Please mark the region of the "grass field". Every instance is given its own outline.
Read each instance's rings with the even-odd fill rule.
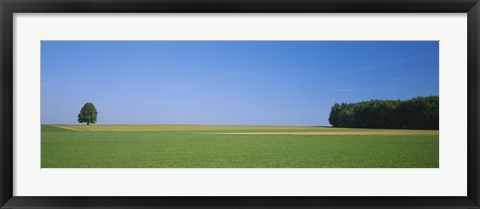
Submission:
[[[424,130],[391,130],[357,129],[322,127],[272,126],[215,126],[192,125],[42,125],[41,142],[41,168],[439,168],[439,140],[438,131]]]

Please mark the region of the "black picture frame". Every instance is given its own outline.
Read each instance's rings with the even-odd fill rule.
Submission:
[[[0,0],[1,20],[1,42],[0,61],[1,65],[0,106],[1,127],[0,132],[1,137],[0,150],[0,202],[1,208],[313,208],[463,208],[467,209],[480,208],[479,181],[479,102],[479,72],[480,48],[479,35],[480,5],[478,0],[83,0]],[[464,197],[353,197],[66,197],[31,197],[13,196],[13,108],[13,13],[117,13],[127,13],[184,13],[188,12],[235,13],[319,13],[467,13],[468,23],[468,146],[468,195]]]

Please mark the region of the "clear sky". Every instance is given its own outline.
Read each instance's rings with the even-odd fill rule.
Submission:
[[[81,107],[87,102],[92,102],[98,110],[97,124],[207,124],[230,125],[297,125],[320,126],[329,125],[328,118],[331,107],[334,103],[353,102],[375,99],[407,99],[417,96],[439,95],[439,45],[436,41],[231,41],[41,41],[41,120],[43,124],[75,124]]]

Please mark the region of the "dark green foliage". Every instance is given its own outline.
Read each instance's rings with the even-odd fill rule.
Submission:
[[[337,127],[368,128],[387,128],[410,129],[430,129],[439,130],[439,96],[429,96],[427,97],[418,97],[408,100],[403,101],[397,100],[372,100],[363,102],[346,104],[348,103],[334,104],[330,113],[329,121],[332,126]]]
[[[97,119],[97,111],[95,107],[92,103],[86,103],[82,108],[79,114],[78,115],[78,122],[81,123],[86,123],[88,126],[91,122],[91,124],[95,124]]]

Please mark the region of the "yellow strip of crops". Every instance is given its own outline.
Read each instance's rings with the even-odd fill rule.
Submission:
[[[396,129],[392,130],[382,129],[369,129],[347,128],[320,127],[306,126],[239,126],[217,125],[88,125],[52,125],[55,127],[73,131],[88,131],[127,132],[143,132],[147,131],[162,132],[168,131],[191,132],[201,131],[205,134],[217,134],[240,135],[439,135],[439,130],[410,130]]]
[[[364,131],[317,131],[297,132],[299,131],[291,132],[240,132],[218,133],[210,133],[212,134],[216,134],[239,135],[439,135],[439,130],[366,130]]]

